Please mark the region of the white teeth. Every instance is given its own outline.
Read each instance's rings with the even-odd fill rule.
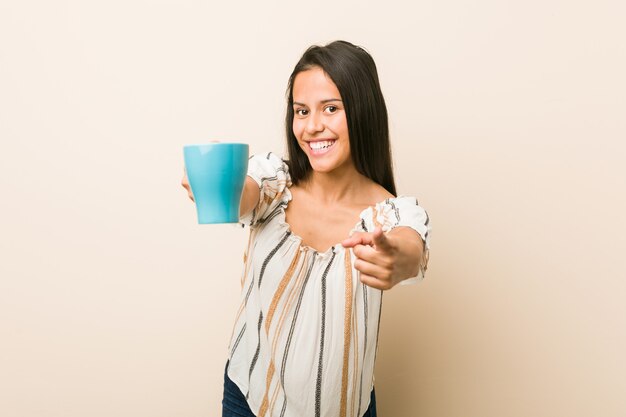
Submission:
[[[321,141],[311,142],[309,143],[311,148],[317,150],[317,149],[321,149],[329,147],[336,141],[332,140],[330,141]]]

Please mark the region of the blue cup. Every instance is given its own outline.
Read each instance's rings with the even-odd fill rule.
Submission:
[[[249,145],[240,143],[212,143],[197,145],[184,145],[184,158],[188,180],[192,190],[196,206],[199,224],[234,223],[238,222],[241,197],[246,178],[248,163]]]

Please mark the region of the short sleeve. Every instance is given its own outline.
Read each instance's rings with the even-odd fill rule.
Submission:
[[[259,201],[254,209],[249,213],[239,219],[239,222],[243,225],[254,227],[262,223],[276,211],[282,207],[285,207],[291,196],[288,189],[291,185],[291,179],[289,173],[287,164],[278,156],[270,151],[266,153],[254,155],[249,159],[247,175],[253,179],[259,187]]]
[[[430,234],[431,228],[429,222],[429,217],[424,208],[419,205],[416,197],[400,196],[400,197],[388,199],[383,202],[379,203],[363,212],[361,227],[365,231],[372,231],[378,226],[382,227],[384,232],[388,232],[397,227],[409,227],[416,231],[421,237],[424,244],[424,249],[421,261],[420,270],[417,276],[403,281],[399,285],[405,285],[417,283],[423,279],[427,268],[430,246]]]

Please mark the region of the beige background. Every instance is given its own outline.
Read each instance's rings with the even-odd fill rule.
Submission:
[[[237,302],[242,251],[247,231],[231,226],[197,226],[193,207],[179,183],[182,171],[182,144],[216,139],[249,141],[253,151],[283,150],[284,91],[289,73],[307,45],[344,38],[368,48],[377,62],[390,113],[399,192],[416,195],[431,214],[433,228],[431,264],[426,282],[386,292],[376,377],[381,417],[626,416],[626,288],[624,268],[625,232],[626,140],[626,8],[623,1],[480,1],[342,2],[75,1],[0,1],[0,415],[10,417],[218,417],[226,349]]]

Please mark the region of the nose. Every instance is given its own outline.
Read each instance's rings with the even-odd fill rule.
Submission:
[[[307,117],[307,122],[305,128],[307,133],[311,135],[320,132],[324,130],[324,126],[321,119],[321,115],[317,112],[312,112],[308,118]]]

